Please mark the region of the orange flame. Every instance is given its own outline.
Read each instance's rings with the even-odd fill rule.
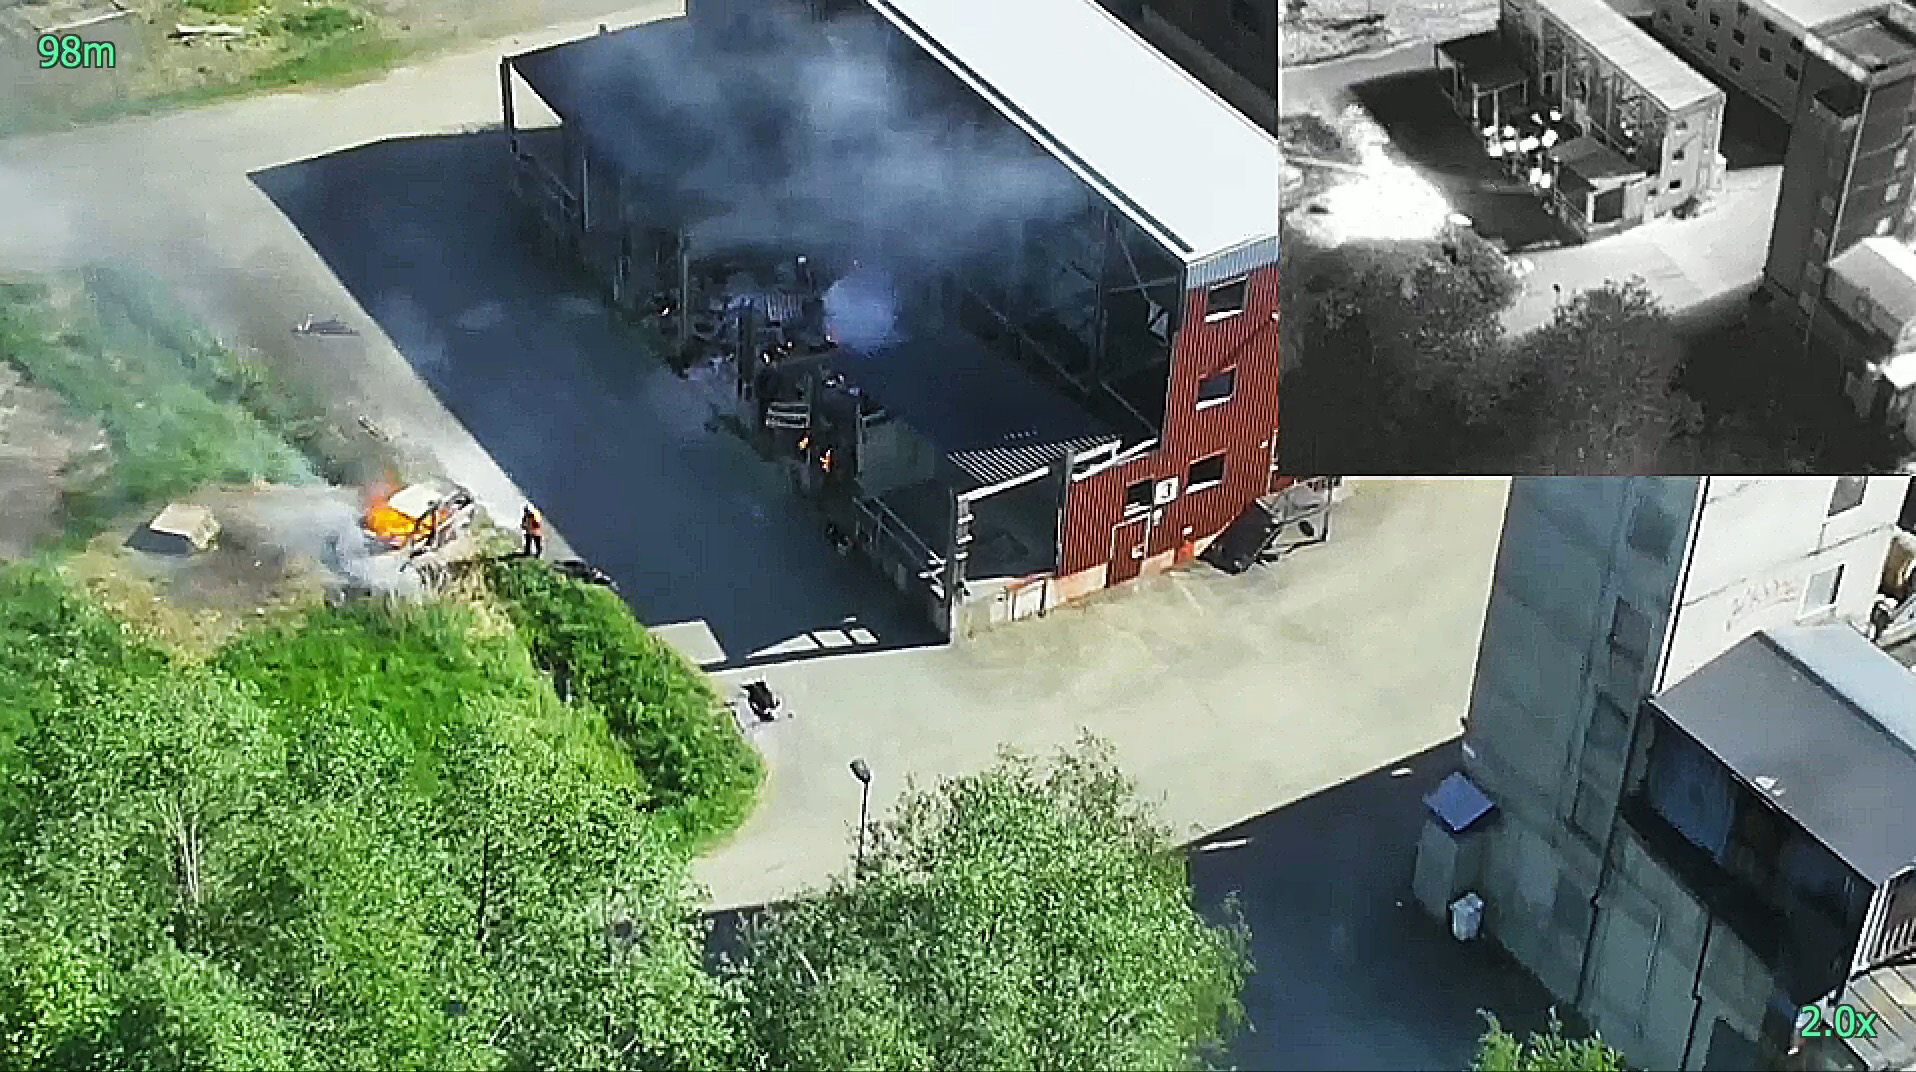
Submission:
[[[399,489],[397,480],[389,476],[367,489],[367,505],[363,521],[364,528],[370,536],[385,546],[396,549],[408,546],[419,534],[420,526],[419,521],[390,506],[388,501]]]

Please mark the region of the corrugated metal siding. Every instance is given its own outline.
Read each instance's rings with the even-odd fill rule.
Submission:
[[[1220,252],[1199,262],[1193,263],[1186,271],[1186,287],[1196,288],[1231,279],[1274,263],[1278,258],[1279,241],[1275,233],[1277,221],[1277,207],[1273,205],[1271,223],[1273,234]]]
[[[1122,518],[1126,487],[1139,480],[1178,477],[1180,498],[1164,508],[1146,552],[1155,555],[1222,530],[1253,500],[1269,491],[1271,449],[1277,426],[1279,364],[1276,265],[1268,264],[1253,273],[1244,313],[1213,324],[1204,323],[1204,288],[1187,290],[1184,323],[1176,342],[1162,445],[1156,452],[1072,484],[1064,516],[1060,573],[1067,575],[1108,561],[1112,529]],[[1181,494],[1189,464],[1221,451],[1226,454],[1224,484],[1192,495]],[[1232,366],[1237,370],[1231,401],[1199,411],[1194,407],[1199,383],[1204,378]]]

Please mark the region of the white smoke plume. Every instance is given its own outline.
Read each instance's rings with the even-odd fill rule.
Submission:
[[[899,39],[867,11],[821,25],[770,4],[757,10],[749,47],[728,48],[684,22],[650,25],[588,42],[561,77],[595,150],[648,188],[637,198],[690,217],[696,242],[707,251],[746,246],[802,251],[839,249],[883,260],[895,274],[943,272],[972,257],[993,255],[1023,221],[1064,218],[1086,209],[1088,194],[1069,171],[999,115],[966,115],[983,105],[912,45],[901,62]]]
[[[897,298],[888,275],[878,269],[861,264],[832,284],[822,295],[828,331],[840,343],[858,351],[873,353],[881,351],[900,341],[898,333]]]

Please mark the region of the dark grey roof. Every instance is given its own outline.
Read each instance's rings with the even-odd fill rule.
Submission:
[[[957,330],[913,332],[911,338],[873,355],[844,349],[832,358],[832,365],[893,415],[917,430],[979,488],[1012,479],[1044,467],[1066,450],[1079,450],[1120,437],[1079,403],[965,333]]]
[[[1498,32],[1492,30],[1439,44],[1437,49],[1466,71],[1468,76],[1480,89],[1491,90],[1527,83],[1527,76]]]
[[[1916,682],[1909,671],[1848,626],[1839,624],[1773,630],[1748,638],[1653,699],[1656,708],[1871,883],[1881,884],[1916,860],[1916,827],[1895,818],[1916,814]]]

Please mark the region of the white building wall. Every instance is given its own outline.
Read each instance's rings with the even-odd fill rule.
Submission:
[[[1677,620],[1671,634],[1663,682],[1672,684],[1758,630],[1835,619],[1866,623],[1908,483],[1908,477],[1869,478],[1861,504],[1833,516],[1828,514],[1839,477],[1710,478]],[[1812,578],[1841,568],[1834,606],[1811,605]]]
[[[1787,121],[1794,118],[1798,84],[1804,62],[1803,39],[1807,27],[1760,0],[1657,0],[1653,26],[1658,34],[1688,60],[1721,80],[1744,90]],[[1841,7],[1831,8],[1840,15]]]
[[[1624,844],[1599,916],[1591,908],[1619,798],[1637,711],[1643,700],[1759,629],[1836,616],[1865,619],[1910,478],[1868,478],[1860,504],[1830,515],[1838,478],[1661,478],[1521,478],[1513,482],[1470,709],[1465,767],[1499,804],[1501,820],[1483,832],[1483,871],[1466,880],[1487,899],[1486,929],[1566,1003],[1581,994],[1592,1020],[1640,1064],[1670,1068],[1682,1057],[1694,1014],[1701,1034],[1722,1014],[1741,1030],[1753,985],[1742,977],[1705,981],[1707,1011],[1700,1012],[1691,992],[1704,927],[1698,906],[1672,878]],[[1619,602],[1640,614],[1648,647],[1639,658],[1612,634]],[[1841,564],[1834,607],[1803,609],[1811,577]],[[1712,947],[1713,963],[1734,955],[1731,942],[1719,933]]]

